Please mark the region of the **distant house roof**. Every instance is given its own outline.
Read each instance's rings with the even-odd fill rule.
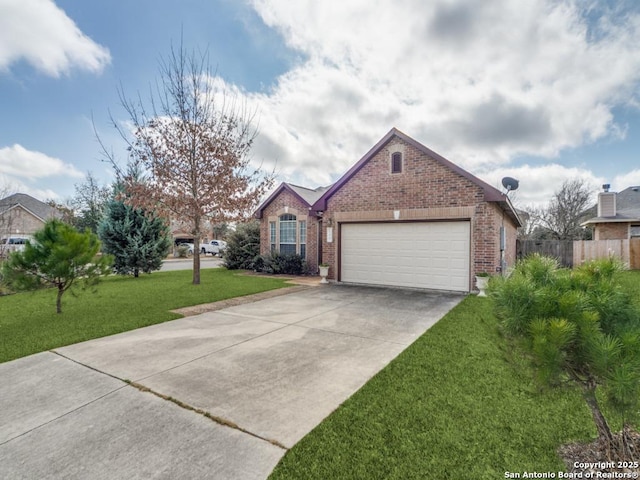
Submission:
[[[631,186],[620,192],[616,193],[616,217],[594,217],[582,223],[583,227],[585,225],[601,223],[609,223],[640,222],[640,186]],[[590,210],[597,211],[597,205]]]
[[[62,214],[59,210],[26,194],[21,193],[17,193],[0,200],[0,215],[10,210],[19,206],[25,209],[43,221],[53,218],[61,218]]]
[[[632,217],[640,218],[640,186],[631,186],[616,194],[616,208],[618,213]]]

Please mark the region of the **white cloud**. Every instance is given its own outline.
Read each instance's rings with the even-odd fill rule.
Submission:
[[[516,156],[528,155],[555,158],[561,151],[606,138],[623,138],[626,126],[617,124],[611,109],[616,106],[636,104],[640,74],[640,13],[632,8],[624,12],[607,10],[606,2],[589,2],[590,10],[581,9],[585,2],[574,1],[502,0],[479,2],[468,0],[382,0],[377,2],[330,0],[323,1],[253,0],[254,8],[266,24],[280,32],[288,46],[302,53],[304,60],[280,77],[270,92],[246,94],[247,100],[261,112],[260,134],[254,150],[257,159],[276,159],[282,178],[311,186],[329,183],[367,152],[393,125],[471,172],[507,165]],[[531,197],[540,197],[540,190]]]
[[[52,157],[40,152],[28,150],[18,144],[14,144],[13,146],[0,148],[0,174],[4,174],[12,182],[21,182],[24,180],[30,181],[42,178],[56,176],[63,176],[77,178],[84,178],[83,173],[76,169],[72,164],[66,163],[59,159]]]
[[[554,193],[559,190],[563,182],[582,178],[593,193],[593,202],[605,179],[596,176],[590,171],[584,168],[567,167],[554,163],[537,166],[525,165],[513,168],[501,167],[487,171],[479,172],[477,176],[493,186],[504,191],[500,180],[507,176],[519,179],[519,189],[509,194],[517,208],[525,208],[530,205],[539,206],[547,204],[551,199]]]
[[[66,74],[74,67],[98,73],[111,61],[108,49],[96,43],[82,32],[70,18],[51,0],[0,0],[0,72],[7,69],[16,61],[24,59],[40,71],[55,77]]]
[[[25,193],[34,197],[42,201],[45,201],[51,199],[59,199],[60,195],[52,189],[44,188],[38,188],[6,175],[0,174],[0,199],[15,193]]]
[[[629,172],[617,175],[613,180],[611,184],[612,191],[621,191],[631,186],[640,186],[640,168]]]

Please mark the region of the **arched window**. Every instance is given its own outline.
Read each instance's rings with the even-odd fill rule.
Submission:
[[[393,174],[402,172],[402,153],[400,152],[396,152],[392,154],[391,159],[391,173]]]

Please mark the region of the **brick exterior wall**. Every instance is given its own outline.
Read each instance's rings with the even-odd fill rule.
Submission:
[[[43,228],[44,224],[41,220],[23,208],[21,207],[16,207],[5,213],[0,220],[0,225],[3,231],[0,234],[5,235],[12,235],[27,234],[31,235],[37,231]]]
[[[362,222],[389,221],[407,221],[465,220],[471,221],[471,254],[469,289],[475,288],[474,273],[481,271],[495,272],[501,263],[500,240],[500,227],[504,224],[507,239],[504,257],[508,266],[513,266],[516,256],[516,228],[509,217],[505,215],[497,204],[485,202],[483,189],[465,177],[455,172],[416,148],[396,137],[367,162],[338,190],[328,200],[326,210],[319,225],[322,230],[322,260],[330,265],[329,279],[337,280],[340,230],[341,223],[358,221]],[[261,225],[261,251],[266,254],[269,249],[269,217],[276,217],[285,205],[298,210],[302,208],[299,201],[287,191],[283,192],[264,209]],[[402,173],[391,174],[391,154],[400,151],[403,155]],[[307,259],[317,258],[313,249],[318,244],[309,242],[307,248]],[[327,242],[327,228],[330,224],[333,231],[333,242]],[[318,223],[308,219],[308,229],[318,228]],[[308,240],[314,237],[308,231]]]
[[[263,210],[263,216],[261,220],[260,237],[260,252],[262,256],[270,253],[270,241],[269,222],[276,221],[279,216],[285,213],[295,214],[298,220],[306,220],[306,256],[307,266],[310,272],[317,272],[318,268],[318,246],[317,248],[319,222],[315,216],[309,216],[309,206],[300,201],[300,199],[288,191],[284,190]]]
[[[594,240],[604,240],[629,239],[629,223],[602,223],[595,225]]]

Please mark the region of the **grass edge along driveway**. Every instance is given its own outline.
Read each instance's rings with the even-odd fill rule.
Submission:
[[[468,479],[505,479],[505,472],[557,472],[566,470],[555,450],[562,444],[575,441],[588,441],[597,435],[588,410],[578,391],[539,391],[533,381],[533,374],[526,364],[500,335],[489,299],[469,296],[371,380],[285,455],[269,479],[369,479],[373,478]]]
[[[240,272],[219,268],[201,270],[201,285],[191,285],[191,271],[157,272],[137,278],[126,276],[114,276],[104,279],[94,292],[82,291],[76,296],[68,293],[63,300],[63,314],[55,314],[55,291],[48,289],[0,297],[0,363],[55,348],[180,318],[179,314],[169,312],[174,309],[233,298],[289,286],[284,279],[244,275]]]

